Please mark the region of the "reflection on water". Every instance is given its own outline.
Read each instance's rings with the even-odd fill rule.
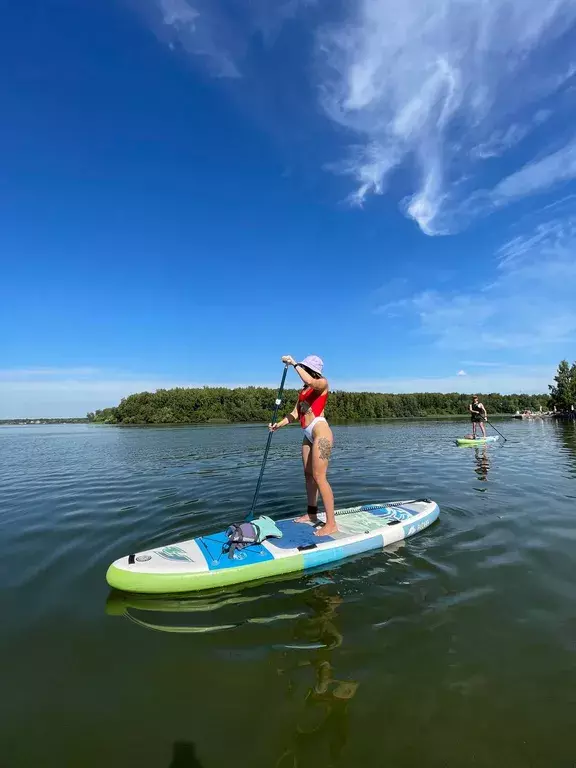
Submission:
[[[562,421],[557,424],[558,433],[566,455],[570,458],[573,471],[576,474],[576,421],[570,421],[564,422]]]
[[[293,710],[283,750],[275,765],[279,768],[313,765],[333,766],[339,759],[348,739],[348,708],[360,685],[352,679],[340,679],[335,670],[334,650],[342,645],[344,638],[337,625],[337,610],[344,600],[328,573],[321,577],[307,576],[304,585],[299,588],[282,587],[282,580],[275,580],[275,602],[270,601],[271,593],[263,588],[252,590],[241,587],[200,595],[165,597],[134,595],[111,591],[106,604],[107,615],[121,615],[143,628],[172,633],[210,633],[251,624],[272,625],[279,621],[292,621],[292,628],[282,633],[285,639],[282,643],[270,643],[270,648],[276,651],[275,665],[280,685]],[[174,744],[171,768],[212,768],[199,762],[194,742],[180,741]],[[233,725],[224,729],[231,739],[231,750],[238,747]],[[218,614],[225,614],[224,622],[217,618]],[[277,612],[278,604],[283,605],[283,612]]]
[[[302,700],[301,706],[294,716],[293,731],[287,747],[276,763],[277,768],[290,768],[308,765],[335,765],[340,758],[348,739],[348,708],[358,689],[359,683],[355,681],[338,679],[334,669],[333,650],[342,644],[343,637],[336,625],[336,612],[343,599],[338,592],[322,585],[307,595],[306,602],[310,607],[311,613],[297,622],[294,633],[296,643],[288,645],[283,655],[278,668],[279,673],[285,681],[286,694],[290,699]],[[294,649],[307,649],[309,653],[293,653]]]
[[[474,447],[476,468],[475,471],[479,479],[483,482],[487,482],[490,468],[490,460],[488,448],[485,444],[483,447],[476,446]]]
[[[307,593],[315,582],[314,570],[309,572],[302,587],[302,573],[285,574],[268,579],[201,592],[159,596],[127,593],[116,590],[110,590],[105,607],[106,613],[111,616],[123,616],[141,627],[167,633],[192,634],[211,634],[248,625],[263,626],[298,619],[304,609],[296,599]],[[282,587],[282,584],[299,583],[296,587]]]

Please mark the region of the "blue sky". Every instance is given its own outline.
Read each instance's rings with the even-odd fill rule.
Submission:
[[[545,391],[560,358],[576,358],[576,51],[576,3],[572,0],[477,1],[313,0],[146,0],[106,3],[44,0],[5,8],[0,33],[1,149],[0,259],[3,277],[0,310],[0,417],[73,416],[114,403],[131,392],[173,385],[277,384],[282,354],[323,356],[332,387],[381,391]]]

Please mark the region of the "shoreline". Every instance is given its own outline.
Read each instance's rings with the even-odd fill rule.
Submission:
[[[34,418],[0,419],[0,426],[33,426],[46,425],[69,424],[87,424],[91,423],[90,420],[85,417],[70,417],[68,418]]]
[[[470,414],[443,414],[441,415],[384,417],[368,419],[364,418],[352,419],[333,419],[327,417],[329,423],[334,426],[353,425],[373,425],[391,422],[427,422],[456,420],[462,422],[470,422]],[[189,427],[241,426],[266,426],[269,421],[236,421],[220,419],[213,419],[200,422],[183,422],[163,423],[145,422],[131,423],[94,421],[89,423],[95,425],[110,427]],[[506,413],[493,414],[489,419],[501,421],[513,419],[513,415]],[[296,422],[283,428],[285,429],[299,429],[300,425]]]
[[[220,419],[212,419],[199,422],[174,422],[164,423],[144,422],[130,423],[97,421],[79,417],[80,418],[56,419],[47,418],[41,419],[0,419],[0,426],[45,426],[68,425],[86,425],[112,427],[174,427],[229,426],[233,425],[256,426],[266,425],[268,421],[244,421]],[[416,422],[457,420],[458,421],[469,421],[469,414],[432,414],[424,416],[394,416],[368,419],[364,418],[352,419],[329,419],[330,423],[336,426],[341,425],[366,425],[391,422]],[[574,421],[574,416],[570,412],[563,414],[557,414],[546,419],[548,421]],[[490,420],[519,420],[514,414],[506,413],[496,413],[490,416]],[[287,428],[299,428],[297,423],[287,426]],[[531,420],[541,420],[537,417]],[[531,419],[523,419],[524,422]]]

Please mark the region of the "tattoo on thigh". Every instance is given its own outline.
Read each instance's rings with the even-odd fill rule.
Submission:
[[[320,458],[327,461],[330,459],[332,450],[332,444],[328,438],[321,437],[318,442]]]

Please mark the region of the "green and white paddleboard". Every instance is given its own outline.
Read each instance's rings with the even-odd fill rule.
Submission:
[[[459,445],[468,445],[483,444],[495,442],[500,438],[497,436],[489,436],[485,438],[457,438],[455,442]]]
[[[276,523],[282,534],[282,538],[270,539],[235,552],[232,559],[222,549],[228,540],[224,531],[129,555],[116,560],[108,569],[106,577],[110,586],[123,591],[141,593],[164,593],[187,592],[216,588],[309,569],[339,561],[356,554],[385,547],[415,534],[431,525],[439,516],[439,506],[434,502],[426,499],[372,504],[336,511],[339,532],[330,535],[316,536],[314,527],[307,523],[296,523],[294,519],[282,520]],[[321,513],[318,520],[325,520]]]

